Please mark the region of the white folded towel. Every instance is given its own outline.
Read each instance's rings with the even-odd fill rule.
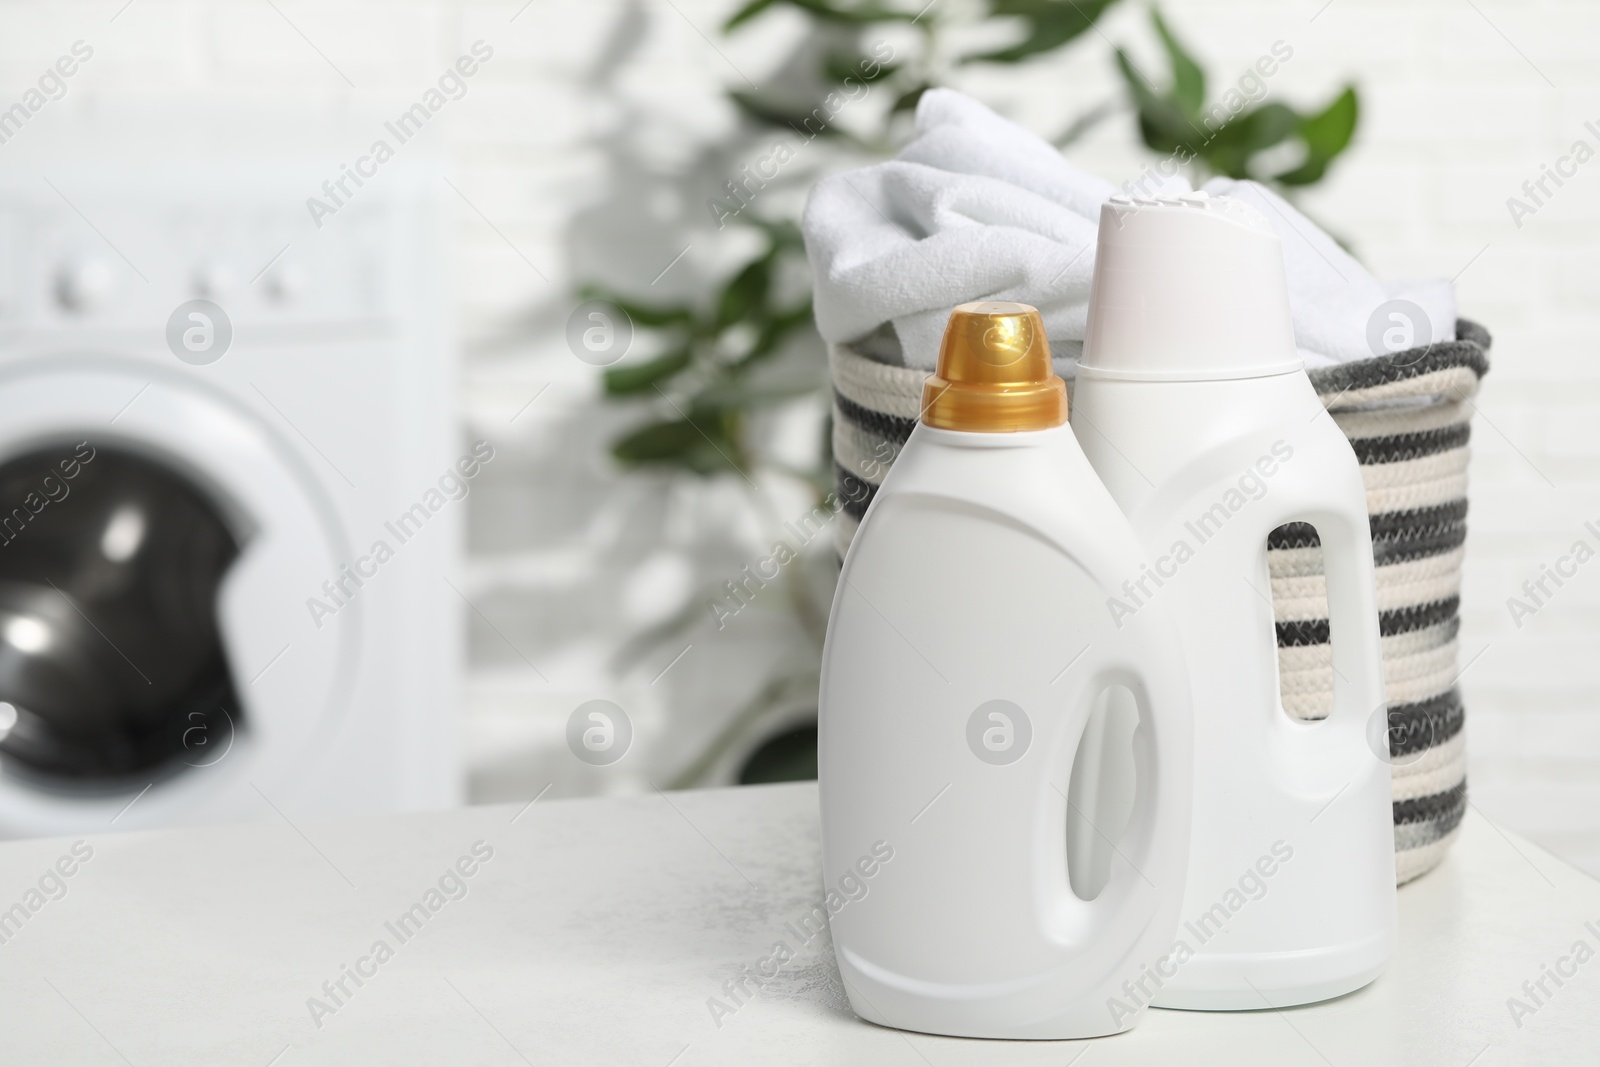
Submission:
[[[942,88],[924,93],[916,112],[917,137],[892,161],[834,175],[817,183],[806,205],[802,226],[813,272],[816,319],[825,341],[849,344],[882,362],[932,370],[950,307],[979,299],[1023,301],[1040,309],[1061,372],[1068,374],[1082,346],[1100,206],[1119,189],[1070,165],[1054,147],[960,93]],[[1369,325],[1381,304],[1400,297],[1422,308],[1431,336],[1415,336],[1413,345],[1454,339],[1455,298],[1448,280],[1382,284],[1328,236],[1280,197],[1254,182],[1217,178],[1204,185],[1205,192],[1247,200],[1270,220],[1282,241],[1297,344],[1309,369],[1372,357]],[[1190,191],[1189,182],[1148,171],[1135,196],[1171,196]]]

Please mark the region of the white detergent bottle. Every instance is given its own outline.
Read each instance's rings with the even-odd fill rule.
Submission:
[[[1187,950],[1152,999],[1157,1006],[1203,1009],[1256,1009],[1314,1002],[1344,994],[1373,981],[1389,960],[1397,936],[1390,769],[1367,738],[1373,723],[1386,739],[1380,633],[1365,490],[1354,451],[1319,401],[1296,353],[1280,243],[1264,216],[1242,202],[1198,193],[1161,201],[1114,198],[1103,209],[1086,337],[1073,399],[1073,428],[1090,461],[1135,527],[1150,560],[1150,569],[1126,575],[1110,606],[1126,626],[1160,605],[1176,612],[1188,660],[1195,720],[1194,825],[1179,939]],[[1322,721],[1300,721],[1286,712],[1280,699],[1277,638],[1267,554],[1269,533],[1288,523],[1310,523],[1320,539],[1321,568],[1312,542],[1290,595],[1327,605],[1327,619],[1298,619],[1289,625],[1331,633],[1332,710]],[[1092,822],[1115,821],[1115,788],[1082,801]]]
[[[1108,595],[1144,561],[1133,532],[1091,469],[1070,431],[1064,382],[1053,373],[1040,315],[1028,305],[988,302],[955,308],[924,395],[923,416],[872,502],[845,560],[827,631],[820,690],[819,777],[826,899],[836,957],[852,1007],[868,1021],[913,1031],[984,1038],[1085,1038],[1127,1030],[1142,1008],[1125,990],[1171,953],[1188,852],[1191,726],[1183,657],[1174,622],[1154,609],[1119,629],[1105,608]],[[1089,900],[1074,893],[1066,844],[1072,765],[1092,709],[1106,692],[1125,693],[1140,718],[1133,742],[1137,784],[1131,817],[1103,887]]]

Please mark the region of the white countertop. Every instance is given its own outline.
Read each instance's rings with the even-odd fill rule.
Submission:
[[[1450,859],[1400,893],[1401,946],[1388,972],[1368,988],[1333,1002],[1299,1009],[1222,1014],[1152,1011],[1135,1032],[1094,1042],[996,1043],[901,1033],[859,1022],[847,1008],[825,933],[804,944],[790,929],[821,897],[815,784],[473,808],[444,813],[321,822],[263,824],[86,837],[74,860],[69,839],[0,843],[0,909],[37,907],[0,930],[0,1059],[7,1064],[232,1064],[291,1067],[307,1064],[740,1064],[989,1065],[1032,1064],[1447,1064],[1591,1062],[1600,1057],[1600,957],[1587,959],[1517,1024],[1506,1002],[1582,941],[1600,954],[1600,884],[1472,811]],[[783,939],[798,951],[774,982],[718,1021],[707,1000],[734,1005],[723,984]],[[336,1002],[322,990],[383,940],[394,955],[361,964],[371,975]],[[402,940],[390,926],[413,904],[438,906]],[[426,895],[463,856],[472,875],[445,884],[460,899]],[[329,1007],[314,1022],[308,997]]]

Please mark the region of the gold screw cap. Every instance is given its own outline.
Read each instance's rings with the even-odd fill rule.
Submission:
[[[1056,427],[1068,420],[1068,402],[1064,381],[1053,372],[1048,342],[1038,310],[1028,304],[982,300],[961,305],[952,311],[942,340],[936,370],[923,386],[922,421],[932,427],[971,432],[1015,432]]]

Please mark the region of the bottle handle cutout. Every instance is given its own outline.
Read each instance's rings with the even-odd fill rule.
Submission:
[[[1316,529],[1321,547],[1328,610],[1329,664],[1332,675],[1332,707],[1322,721],[1296,722],[1282,705],[1281,690],[1274,692],[1272,701],[1280,725],[1292,732],[1289,740],[1296,751],[1297,765],[1319,789],[1338,788],[1347,783],[1352,772],[1346,753],[1366,750],[1366,745],[1341,744],[1328,734],[1364,734],[1370,718],[1384,706],[1384,683],[1369,520],[1364,502],[1339,501],[1297,510],[1289,520],[1309,523]],[[1262,551],[1265,555],[1266,534],[1280,522],[1261,534]],[[1273,670],[1275,688],[1281,686],[1278,669]],[[1277,663],[1276,641],[1272,656]]]
[[[1324,569],[1328,599],[1333,685],[1333,706],[1329,719],[1353,729],[1364,729],[1367,718],[1377,709],[1369,704],[1374,693],[1381,702],[1384,686],[1369,515],[1364,506],[1358,509],[1338,509],[1319,517],[1319,531],[1328,526],[1328,534],[1322,534]]]
[[[1064,912],[1071,916],[1071,926],[1114,941],[1125,937],[1125,925],[1147,923],[1167,892],[1181,894],[1186,871],[1190,813],[1183,738],[1189,713],[1187,695],[1166,671],[1147,669],[1125,636],[1112,647],[1088,653],[1081,688],[1071,697],[1077,704],[1067,735],[1071,748],[1062,757],[1068,771],[1067,788],[1058,793],[1052,785],[1050,799],[1061,808],[1068,826],[1076,819],[1088,826],[1090,836],[1078,850],[1080,862],[1102,860],[1109,869],[1091,899],[1084,900],[1071,884],[1071,857],[1065,826],[1059,838],[1065,887]],[[1131,698],[1138,720],[1131,737],[1134,791],[1122,827],[1105,826],[1106,821],[1122,822],[1120,811],[1084,808],[1073,792],[1077,753],[1087,746],[1098,758],[1092,772],[1105,772],[1108,753],[1103,737],[1092,737],[1100,701],[1123,690]],[[1093,943],[1079,943],[1082,950],[1092,951]],[[1177,776],[1167,763],[1180,764]]]

